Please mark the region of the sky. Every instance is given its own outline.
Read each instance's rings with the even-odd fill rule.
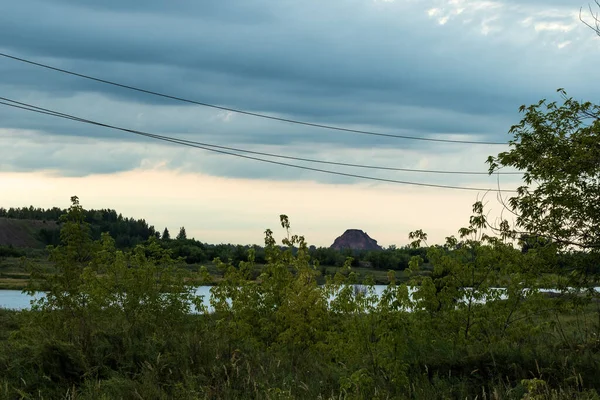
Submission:
[[[99,78],[217,106],[317,124],[403,136],[483,142],[508,142],[510,126],[520,121],[519,106],[556,97],[556,89],[565,88],[571,97],[599,102],[593,82],[600,56],[600,39],[579,20],[580,7],[589,6],[582,0],[431,0],[292,0],[164,1],[21,0],[4,5],[0,18],[0,52]],[[0,105],[0,206],[68,207],[70,196],[77,195],[85,208],[113,208],[127,216],[145,219],[161,231],[167,226],[172,233],[184,225],[189,236],[208,243],[262,244],[264,229],[271,228],[280,236],[279,214],[289,215],[293,233],[303,234],[311,245],[328,246],[347,229],[362,229],[384,246],[408,244],[408,232],[422,228],[436,244],[468,223],[472,203],[484,197],[492,216],[503,208],[488,188],[508,190],[518,187],[520,176],[436,174],[352,168],[262,157],[270,160],[332,171],[398,181],[481,189],[462,190],[384,182],[301,169],[220,154]],[[401,139],[316,128],[185,103],[100,83],[0,57],[0,97],[6,98],[124,128],[211,144],[274,154],[338,162],[399,168],[487,172],[486,157],[508,150],[508,145],[464,144]]]

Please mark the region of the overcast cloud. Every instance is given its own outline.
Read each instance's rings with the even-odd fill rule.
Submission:
[[[106,79],[209,103],[287,118],[402,135],[489,141],[508,141],[507,129],[519,120],[518,107],[554,95],[555,89],[563,86],[574,97],[597,101],[597,94],[589,79],[596,73],[600,52],[599,40],[578,19],[579,8],[587,4],[572,0],[471,1],[467,0],[433,1],[314,0],[294,1],[239,0],[223,1],[128,1],[22,0],[5,4],[0,15],[0,51]],[[411,168],[428,168],[485,171],[485,158],[502,150],[502,146],[457,145],[398,140],[304,127],[180,103],[77,78],[0,57],[0,95],[123,127],[211,143],[327,160]],[[322,182],[356,182],[348,178],[339,178],[216,155],[208,155],[199,150],[156,143],[124,133],[0,107],[0,172],[50,170],[68,176],[127,171],[152,164],[217,176],[285,180],[310,179]],[[401,180],[488,185],[496,184],[494,178],[441,177],[323,168]]]

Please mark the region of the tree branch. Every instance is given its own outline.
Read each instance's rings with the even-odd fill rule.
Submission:
[[[581,22],[582,22],[599,36],[600,36],[600,18],[598,12],[594,13],[592,6],[592,4],[588,4],[589,12],[592,18],[592,22],[591,23],[583,19],[582,14],[582,8],[580,8],[579,18]],[[600,8],[600,0],[594,0],[595,4]]]

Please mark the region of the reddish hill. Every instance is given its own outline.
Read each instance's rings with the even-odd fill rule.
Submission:
[[[334,243],[329,247],[337,250],[347,249],[358,250],[383,250],[377,243],[377,241],[369,237],[366,233],[361,230],[357,229],[347,229],[340,237],[336,238]]]

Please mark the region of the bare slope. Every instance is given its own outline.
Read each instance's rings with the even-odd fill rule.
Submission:
[[[21,248],[42,248],[46,245],[38,238],[38,233],[42,228],[49,229],[57,229],[58,227],[55,221],[47,221],[15,219],[4,218],[0,217],[0,245],[10,245]]]
[[[369,237],[366,233],[361,230],[355,229],[347,229],[343,235],[337,238],[334,242],[331,247],[337,250],[347,249],[358,250],[379,250],[383,249],[377,244],[377,241]]]

